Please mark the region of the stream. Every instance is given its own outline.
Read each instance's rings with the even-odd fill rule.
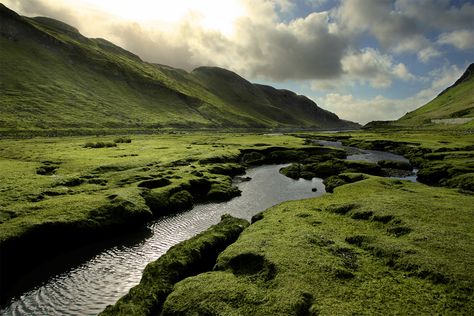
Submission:
[[[287,165],[267,165],[249,169],[245,175],[253,180],[236,184],[242,192],[241,196],[226,202],[216,203],[198,204],[188,211],[160,218],[149,225],[151,235],[141,241],[139,236],[131,235],[129,240],[124,240],[118,245],[107,248],[68,271],[55,275],[42,284],[11,300],[10,304],[0,311],[1,315],[97,315],[108,305],[113,304],[132,287],[139,283],[144,267],[150,262],[157,259],[172,246],[195,235],[220,221],[221,215],[226,214],[250,220],[252,216],[272,206],[285,201],[319,196],[326,193],[321,179],[305,180],[293,180],[280,174],[279,169]],[[54,261],[68,260],[60,257]],[[314,187],[317,192],[311,192]]]
[[[241,196],[226,202],[198,204],[188,211],[160,218],[149,224],[147,231],[128,235],[111,245],[105,245],[100,250],[84,251],[80,249],[71,254],[61,255],[24,276],[19,282],[35,283],[32,279],[37,275],[58,265],[64,270],[64,262],[71,262],[70,257],[75,258],[67,271],[60,272],[35,285],[26,286],[29,290],[15,297],[0,311],[0,315],[97,315],[108,305],[113,304],[132,287],[139,283],[144,267],[150,262],[157,259],[172,246],[195,235],[220,221],[221,215],[226,214],[250,220],[252,216],[272,206],[284,201],[301,199],[320,196],[326,192],[321,179],[317,178],[310,180],[293,180],[280,174],[279,169],[287,165],[267,165],[248,169],[244,177],[251,177],[250,181],[235,183],[242,192]],[[392,160],[409,161],[403,157],[385,152],[366,150],[342,146],[340,142],[317,141],[322,145],[342,147],[349,152],[348,160],[364,160],[374,162],[381,160]],[[402,178],[415,182],[416,175]]]

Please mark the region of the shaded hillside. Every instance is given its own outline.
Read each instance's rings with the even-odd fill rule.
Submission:
[[[408,113],[394,123],[398,125],[411,126],[431,126],[449,125],[470,128],[474,127],[474,64],[471,64],[464,73],[453,85],[442,92],[434,99],[425,105],[413,111]]]
[[[354,124],[340,120],[336,115],[321,109],[311,100],[288,91],[278,90],[253,84],[232,72],[218,68],[199,68],[190,73],[171,67],[144,62],[137,56],[103,39],[92,39],[82,36],[77,29],[62,22],[45,17],[31,18],[22,17],[0,4],[0,73],[0,88],[2,92],[0,99],[0,130],[14,130],[108,128],[126,128],[149,129],[164,127],[189,128],[220,128],[224,127],[253,128],[355,128]]]

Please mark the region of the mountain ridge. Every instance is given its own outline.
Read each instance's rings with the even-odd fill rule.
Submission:
[[[311,100],[293,93],[252,83],[235,73],[219,67],[199,67],[190,72],[168,66],[145,62],[138,56],[104,39],[87,38],[72,26],[54,19],[42,17],[24,18],[0,3],[0,20],[1,69],[0,87],[2,91],[0,115],[0,130],[14,129],[27,130],[57,128],[127,128],[150,129],[169,127],[176,128],[257,128],[271,129],[280,128],[332,129],[357,128],[358,124],[341,120],[334,114],[320,108]]]

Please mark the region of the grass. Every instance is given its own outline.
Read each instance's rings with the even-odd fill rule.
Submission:
[[[445,186],[470,191],[474,190],[473,176],[474,172],[474,141],[471,135],[461,130],[455,131],[446,131],[429,132],[421,130],[417,130],[410,132],[388,130],[384,132],[367,132],[339,133],[337,136],[317,133],[309,134],[299,134],[300,137],[339,140],[345,145],[363,148],[393,152],[406,156],[412,165],[418,169],[418,181],[435,186]],[[382,162],[382,167],[387,167],[386,162]]]
[[[407,114],[395,122],[395,124],[403,126],[416,126],[427,125],[433,127],[437,126],[430,121],[436,119],[463,118],[474,118],[474,95],[472,92],[474,88],[474,78],[472,74],[470,79],[459,84],[449,89],[425,105]],[[456,128],[466,129],[470,129],[474,126],[472,120],[471,122],[462,124]],[[471,64],[471,72],[474,67]]]
[[[8,230],[10,219],[20,220],[28,218],[27,222],[37,223],[52,217],[74,201],[88,200],[97,202],[83,203],[79,202],[72,214],[77,219],[87,218],[89,212],[97,205],[108,202],[107,196],[120,192],[125,195],[139,198],[141,192],[145,189],[156,192],[170,192],[178,190],[192,190],[190,182],[205,178],[215,191],[229,183],[229,176],[243,172],[242,166],[228,161],[236,161],[240,154],[240,149],[257,150],[268,147],[304,147],[302,139],[286,136],[271,136],[228,134],[176,134],[156,136],[133,136],[132,143],[116,143],[117,147],[91,148],[84,148],[84,143],[113,143],[114,136],[96,138],[82,137],[18,140],[0,140],[0,175],[2,179],[0,186],[2,197],[0,201],[1,226],[0,242],[9,238]],[[263,140],[269,144],[265,147],[253,145]]]
[[[433,188],[420,184],[374,177],[337,188],[334,193],[315,199],[287,202],[265,211],[259,220],[246,229],[237,241],[219,255],[214,271],[188,278],[178,283],[164,304],[163,315],[190,314],[261,315],[330,315],[396,313],[401,314],[470,314],[474,312],[473,297],[474,281],[473,258],[474,232],[471,224],[474,219],[472,211],[473,197],[442,188]]]
[[[311,145],[307,138],[338,138],[349,144],[404,153],[422,170],[425,164],[450,164],[458,174],[444,179],[461,187],[456,190],[381,178],[359,173],[341,173],[346,167],[324,181],[332,193],[316,199],[284,203],[255,217],[236,243],[220,254],[214,270],[184,279],[176,285],[164,304],[164,314],[191,313],[304,315],[311,314],[378,313],[394,310],[402,314],[455,314],[472,314],[473,266],[472,195],[469,191],[472,179],[469,169],[473,143],[469,136],[458,133],[431,134],[421,133],[364,133],[346,134],[267,135],[249,134],[186,133],[123,137],[131,142],[114,142],[116,136],[13,139],[0,139],[0,192],[0,246],[2,250],[2,286],[15,281],[15,275],[44,258],[67,247],[108,237],[143,224],[154,217],[186,209],[198,201],[227,199],[237,194],[230,177],[242,172],[244,167],[257,164],[296,161],[303,165],[323,164],[328,161],[339,162],[346,154],[340,150]],[[86,142],[107,142],[116,143],[116,147],[84,148]],[[153,297],[145,300],[153,305]],[[351,161],[347,167],[355,168]]]
[[[110,238],[124,230],[132,230],[155,217],[190,208],[194,203],[213,200],[226,200],[241,193],[232,185],[231,177],[244,171],[244,165],[240,164],[241,152],[264,151],[270,156],[276,147],[281,156],[285,148],[292,152],[303,150],[324,150],[303,144],[303,139],[283,135],[271,136],[249,134],[181,133],[157,135],[124,137],[132,142],[114,142],[117,136],[93,137],[37,138],[22,140],[0,139],[0,238],[2,285],[6,286],[15,280],[15,275],[32,264],[65,249],[103,238]],[[117,147],[85,148],[83,144],[88,143],[114,143]]]
[[[172,290],[175,283],[187,277],[211,270],[219,253],[236,240],[239,235],[249,224],[246,220],[233,218],[228,215],[224,215],[220,223],[197,235],[169,249],[165,254],[155,261],[147,265],[145,269],[141,280],[139,284],[130,290],[130,292],[119,300],[115,305],[107,307],[100,315],[144,315],[159,314],[159,313],[166,298]]]
[[[1,36],[0,66],[2,95],[0,99],[0,133],[7,135],[20,135],[26,131],[31,134],[58,130],[62,133],[86,133],[93,129],[115,133],[114,129],[149,131],[165,128],[191,129],[210,128],[241,128],[350,127],[355,126],[340,120],[333,114],[319,109],[312,101],[275,89],[272,93],[230,72],[216,68],[207,68],[209,76],[201,76],[198,71],[189,73],[183,70],[144,62],[137,56],[103,39],[90,39],[83,36],[75,29],[59,21],[46,18],[25,18],[16,15],[2,5],[0,9],[1,20],[7,29],[12,30],[10,36]],[[291,114],[285,105],[290,103],[292,110]],[[235,99],[235,92],[244,97]]]

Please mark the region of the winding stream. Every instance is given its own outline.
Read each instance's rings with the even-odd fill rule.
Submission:
[[[280,174],[279,169],[286,165],[267,165],[250,169],[245,174],[253,180],[237,184],[243,194],[227,202],[196,205],[193,210],[161,218],[150,224],[151,236],[143,240],[139,240],[134,236],[118,245],[106,249],[86,261],[67,271],[54,276],[44,283],[13,299],[8,306],[0,311],[1,315],[96,315],[108,305],[114,303],[140,280],[142,271],[147,263],[157,259],[172,246],[193,236],[219,222],[221,215],[228,214],[248,220],[257,213],[283,201],[319,196],[326,193],[321,179],[305,180],[292,180]],[[316,192],[311,191],[316,188]]]
[[[326,193],[321,179],[305,180],[293,180],[280,174],[279,169],[285,165],[267,165],[249,169],[245,176],[253,178],[249,182],[236,183],[242,192],[241,196],[226,202],[197,205],[189,211],[160,218],[149,225],[149,231],[129,236],[111,246],[106,247],[92,256],[87,257],[73,266],[68,271],[59,273],[34,288],[11,300],[8,306],[0,311],[0,315],[96,315],[108,305],[113,304],[140,280],[142,271],[147,263],[157,259],[172,246],[193,236],[219,222],[221,215],[226,214],[250,220],[251,217],[259,212],[284,201],[315,197]],[[390,160],[409,161],[402,156],[384,152],[345,147],[339,142],[317,141],[321,144],[336,147],[342,147],[348,151],[350,160],[364,160],[374,162],[381,160]],[[67,261],[68,257],[59,257],[54,260],[60,265]],[[416,175],[402,178],[416,182]],[[55,263],[49,263],[39,268],[45,270]],[[35,270],[29,275],[34,276]],[[317,191],[313,192],[314,187]]]

